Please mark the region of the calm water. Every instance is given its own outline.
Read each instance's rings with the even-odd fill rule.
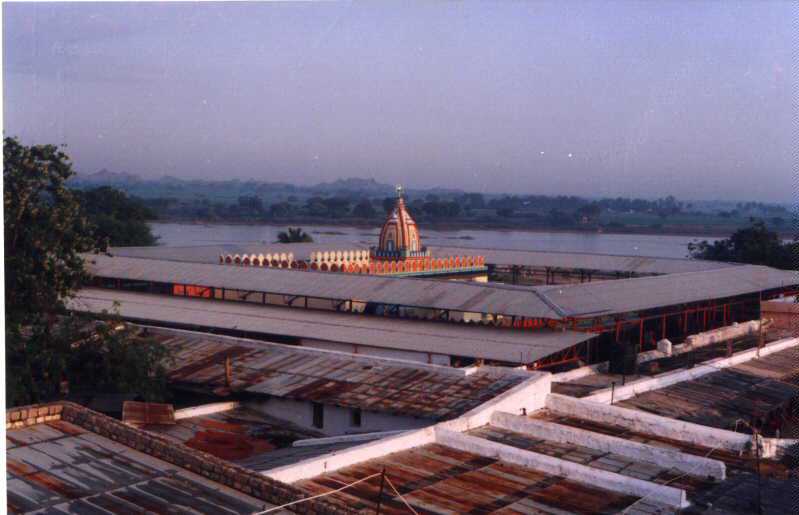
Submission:
[[[435,231],[421,229],[425,243],[433,245],[450,245],[528,250],[572,251],[597,253],[662,257],[686,257],[688,242],[714,238],[682,236],[599,234],[483,230]],[[263,225],[247,225],[152,223],[153,232],[160,237],[161,245],[204,245],[208,244],[274,242],[284,227]],[[367,244],[375,244],[378,234],[378,229],[324,226],[304,226],[305,231],[311,233],[316,242],[327,243],[357,242]]]

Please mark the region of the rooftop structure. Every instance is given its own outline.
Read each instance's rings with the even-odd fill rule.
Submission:
[[[11,409],[6,412],[7,506],[10,513],[134,513],[144,510],[157,513],[198,513],[251,514],[306,497],[302,491],[167,439],[126,425],[118,421],[74,404],[65,402]],[[318,513],[341,514],[350,512],[345,505],[336,505],[332,500],[306,501],[305,506]],[[288,513],[285,509],[273,513]]]
[[[486,267],[482,256],[462,255],[433,257],[428,249],[422,245],[418,227],[405,206],[401,186],[397,186],[397,202],[382,226],[377,246],[370,247],[368,251],[358,248],[334,249],[326,248],[310,252],[307,258],[301,258],[286,249],[276,249],[273,253],[260,248],[254,248],[252,253],[239,254],[219,253],[219,263],[249,266],[283,268],[359,274],[405,276],[433,276],[441,278],[469,278],[473,280],[485,280]]]
[[[87,257],[87,269],[97,280],[98,284],[116,285],[117,279],[121,288],[137,287],[148,292],[148,282],[167,286],[168,293],[175,293],[174,285],[198,287],[203,292],[192,295],[221,299],[232,299],[234,290],[249,295],[249,299],[239,297],[235,300],[263,301],[261,294],[271,294],[295,300],[280,303],[297,305],[297,299],[304,301],[305,297],[332,301],[345,309],[351,309],[354,302],[363,309],[367,303],[474,313],[501,313],[509,316],[555,318],[560,318],[532,289],[483,285],[470,282],[443,281],[362,275],[340,274],[274,269],[259,269],[244,267],[224,267],[204,264],[93,255]]]
[[[548,393],[551,376],[539,375],[539,381],[499,395],[496,399],[449,421],[266,471],[267,475],[317,495],[366,478],[357,486],[332,495],[367,514],[379,502],[389,514],[409,510],[438,512],[679,513],[777,513],[792,512],[791,455],[799,445],[799,441],[773,438],[715,428],[613,405],[605,394],[583,399]],[[799,347],[799,339],[787,339],[688,369],[674,371],[630,385],[619,394],[683,383],[693,375],[743,366],[773,370],[778,362],[781,376],[789,372],[782,368]],[[380,494],[381,481],[391,485]]]
[[[600,272],[621,277],[668,274],[710,270],[739,266],[740,264],[682,258],[672,258],[641,256],[634,256],[558,251],[499,249],[463,246],[444,246],[428,245],[428,249],[435,255],[457,255],[472,254],[483,255],[488,266],[505,267],[514,266],[539,270],[547,269],[574,272],[579,278],[579,273]],[[328,251],[361,250],[369,251],[368,242],[350,242],[344,245],[321,243],[301,243],[279,244],[265,242],[258,244],[245,243],[185,246],[115,247],[110,251],[114,256],[214,264],[219,262],[219,255],[243,257],[261,253],[274,255],[289,254],[296,260],[310,260],[313,253]]]
[[[402,194],[402,187],[397,185],[397,200],[393,209],[389,214],[381,229],[377,247],[371,248],[371,255],[373,259],[388,260],[405,260],[411,258],[422,258],[430,255],[428,249],[422,245],[417,225],[406,208]]]
[[[758,428],[765,435],[774,437],[799,405],[799,347],[792,347],[779,352],[739,364],[693,379],[643,393],[629,399],[620,401],[618,405],[707,426],[730,430],[749,431],[750,427]]]
[[[125,319],[141,323],[218,332],[225,331],[229,334],[255,337],[280,342],[347,352],[384,356],[446,365],[465,364],[475,360],[515,363],[531,363],[591,339],[594,334],[574,331],[516,331],[490,325],[460,324],[433,321],[403,320],[387,317],[355,317],[346,313],[312,310],[294,310],[273,306],[262,306],[243,303],[213,303],[203,299],[153,295],[145,293],[89,288],[81,291],[67,303],[72,310],[99,315],[116,308]]]
[[[466,370],[381,358],[376,358],[184,331],[147,328],[147,334],[169,348],[172,359],[168,366],[168,379],[172,384],[223,396],[238,393],[322,404],[436,421],[452,418],[489,400],[524,381],[530,375],[519,370],[488,367]]]

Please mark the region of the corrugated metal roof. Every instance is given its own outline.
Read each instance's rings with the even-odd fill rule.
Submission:
[[[169,382],[179,385],[199,386],[217,394],[226,395],[231,392],[246,392],[305,401],[441,420],[454,417],[479,405],[521,382],[525,376],[516,374],[499,377],[478,371],[465,376],[450,368],[355,355],[235,338],[220,337],[201,333],[150,328],[147,332],[171,350],[171,359],[167,366]],[[228,358],[232,372],[228,386],[225,370]]]
[[[618,513],[632,504],[639,498],[603,490],[601,485],[588,485],[507,462],[455,449],[438,444],[430,444],[390,454],[352,465],[299,482],[294,485],[313,495],[337,489],[355,480],[373,475],[379,476],[332,496],[361,513],[375,513],[378,496],[381,500],[381,514],[402,515],[409,513],[408,507],[387,487],[381,495],[381,478],[379,474],[383,471],[405,500],[419,513],[462,514],[581,513]]]
[[[178,323],[200,327],[232,329],[268,335],[276,335],[427,353],[427,352],[517,363],[530,363],[592,338],[594,334],[566,331],[529,331],[441,322],[409,320],[384,317],[320,311],[156,295],[117,290],[83,289],[67,303],[70,309],[98,314],[105,310],[112,311],[114,301],[119,302],[119,314],[132,321]]]
[[[102,277],[195,285],[331,299],[346,300],[481,313],[495,313],[536,318],[559,318],[557,314],[531,290],[465,282],[307,271],[190,263],[96,255],[89,255],[87,259],[87,269],[91,274]]]
[[[534,267],[549,267],[554,268],[596,270],[607,272],[631,272],[639,274],[666,274],[690,272],[740,266],[734,263],[677,258],[620,255],[573,252],[500,249],[454,246],[431,246],[430,249],[436,254],[452,254],[456,255],[471,252],[485,257],[487,263],[502,265],[520,265]]]
[[[632,312],[712,299],[716,299],[799,285],[799,273],[791,271],[784,271],[762,266],[743,265],[714,270],[619,280],[566,285],[533,287],[558,310],[566,316],[579,317]]]
[[[617,403],[621,406],[643,410],[650,413],[722,429],[749,432],[749,428],[739,421],[749,423],[756,421],[763,422],[773,413],[788,407],[799,398],[799,347],[793,347],[782,351],[745,362],[696,379],[685,381],[659,389],[647,392]],[[773,436],[771,427],[763,427],[764,436]]]
[[[288,421],[272,417],[244,407],[240,406],[228,410],[181,419],[170,425],[149,424],[140,427],[150,432],[157,433],[177,441],[190,447],[254,470],[265,470],[255,468],[251,464],[271,461],[269,455],[282,448],[290,447],[294,440],[319,437],[321,433],[305,430]]]
[[[13,513],[28,513],[43,509],[48,513],[137,513],[143,510],[159,513],[190,513],[251,514],[271,505],[195,474],[64,421],[55,421],[7,431],[7,479],[8,510]]]

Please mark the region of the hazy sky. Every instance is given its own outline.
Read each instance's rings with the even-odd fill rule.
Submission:
[[[102,168],[154,177],[165,174],[202,178],[240,177],[307,184],[351,175],[416,186],[454,186],[476,191],[558,194],[655,196],[792,201],[796,194],[792,169],[792,82],[798,74],[791,57],[798,7],[793,1],[651,1],[611,3],[606,1],[451,3],[355,3],[3,4],[4,132],[26,142],[66,143],[78,170],[90,173]]]

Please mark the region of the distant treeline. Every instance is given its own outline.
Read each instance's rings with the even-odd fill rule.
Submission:
[[[752,218],[763,220],[767,227],[782,232],[790,229],[791,214],[784,206],[755,202],[723,203],[719,204],[684,202],[669,196],[657,199],[625,198],[588,199],[576,196],[506,195],[471,193],[454,190],[409,190],[406,195],[406,202],[412,214],[419,222],[427,224],[469,227],[660,232],[686,232],[730,234],[733,230],[747,225]],[[394,204],[393,187],[371,180],[349,179],[313,186],[262,183],[254,181],[188,181],[172,178],[150,181],[131,180],[128,176],[114,185],[139,201],[153,219],[180,221],[289,224],[294,223],[377,223]],[[97,187],[97,177],[90,181],[73,181],[73,188],[90,190]],[[101,178],[112,179],[116,177],[110,172]]]

